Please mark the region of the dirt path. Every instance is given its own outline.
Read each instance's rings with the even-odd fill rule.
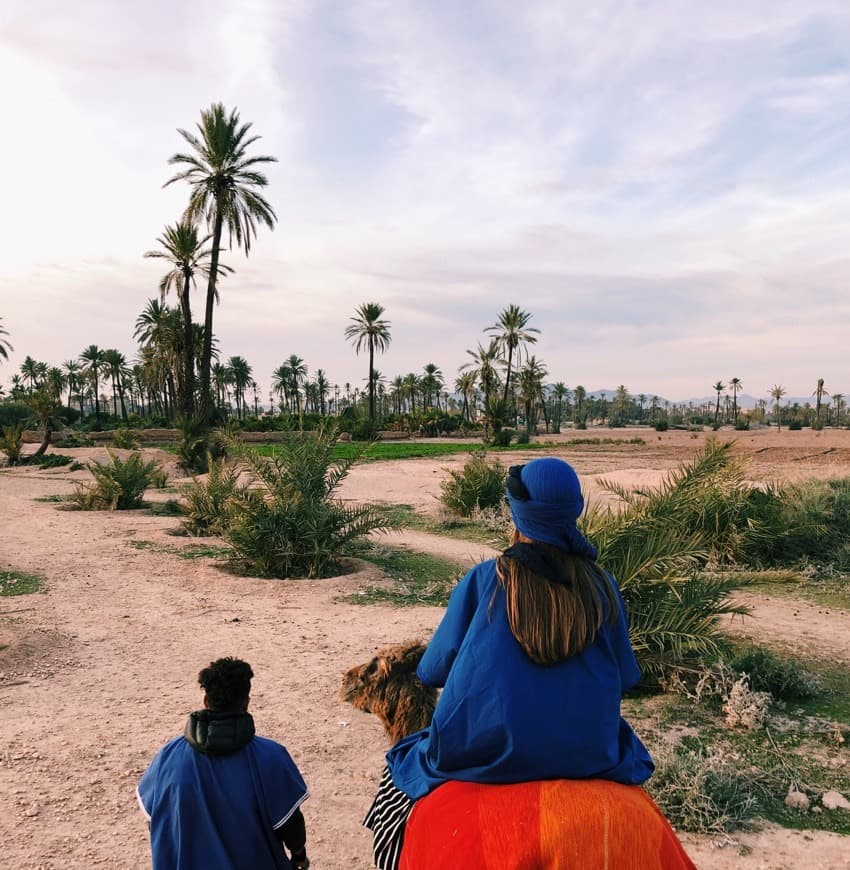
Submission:
[[[116,514],[67,512],[35,499],[67,493],[86,472],[0,472],[0,567],[35,573],[46,579],[45,593],[0,601],[0,688],[0,793],[3,799],[0,827],[4,866],[23,868],[145,867],[149,864],[147,832],[133,794],[138,777],[156,750],[183,727],[186,714],[201,702],[195,674],[211,659],[227,654],[246,658],[257,673],[251,701],[259,732],[287,744],[303,771],[313,794],[305,806],[311,854],[316,868],[369,868],[370,842],[360,823],[374,793],[386,744],[376,720],[342,703],[336,695],[343,670],[369,657],[378,645],[430,634],[442,614],[437,608],[396,609],[348,604],[339,598],[379,579],[375,569],[327,581],[266,581],[234,577],[212,559],[186,560],[168,550],[198,543],[167,535],[177,520],[135,512]],[[702,868],[847,868],[847,842],[821,833],[801,835],[769,831],[750,841],[758,852],[742,858],[731,848],[717,850],[707,840],[688,840]],[[445,461],[371,465],[356,469],[344,488],[346,497],[433,505]],[[847,637],[845,615],[809,613],[801,620],[791,615],[775,628],[809,643],[819,638],[820,616],[834,646]],[[398,538],[413,547],[472,562],[486,554],[484,546],[410,532]],[[641,463],[623,450],[622,464],[637,468]]]

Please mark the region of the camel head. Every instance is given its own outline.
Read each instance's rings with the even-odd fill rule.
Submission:
[[[416,675],[416,669],[426,647],[418,641],[381,648],[369,662],[349,669],[344,676],[341,693],[342,699],[352,704],[358,709],[373,713],[380,719],[393,744],[403,737],[429,726],[436,702],[437,690],[424,685]]]

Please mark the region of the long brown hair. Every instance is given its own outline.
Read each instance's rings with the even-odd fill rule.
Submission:
[[[619,615],[618,598],[609,579],[600,566],[588,559],[572,555],[543,542],[532,542],[559,564],[569,584],[554,583],[536,574],[516,559],[502,556],[497,559],[496,568],[499,583],[505,589],[508,622],[513,635],[531,660],[542,665],[552,665],[578,654],[593,643],[606,617],[613,623]],[[531,541],[515,530],[512,543]]]

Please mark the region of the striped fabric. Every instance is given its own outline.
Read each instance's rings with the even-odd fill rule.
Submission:
[[[374,802],[362,824],[373,832],[373,849],[375,866],[381,870],[394,870],[398,867],[404,839],[405,825],[414,803],[407,795],[396,787],[392,781],[389,769],[385,767]]]
[[[556,780],[497,786],[450,781],[416,803],[407,822],[399,870],[509,870],[516,867],[525,870],[696,870],[672,829],[652,800],[641,788],[600,780]]]

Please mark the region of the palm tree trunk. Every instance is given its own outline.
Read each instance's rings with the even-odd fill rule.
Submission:
[[[503,402],[506,406],[509,389],[510,381],[512,357],[512,348],[509,343],[508,348],[508,353],[506,375],[505,385],[503,395]]]
[[[185,420],[191,419],[194,415],[194,394],[195,390],[193,332],[190,305],[190,275],[186,274],[184,278],[184,283],[181,298],[181,308],[183,317],[184,337],[184,377],[183,388],[184,392],[181,403],[181,412]]]
[[[374,386],[373,368],[374,350],[374,343],[370,334],[369,341],[369,416],[370,424],[374,424]]]
[[[223,216],[219,205],[217,203],[212,243],[208,286],[206,299],[203,344],[201,363],[199,409],[201,419],[207,424],[211,423],[213,408],[212,397],[210,391],[210,382],[212,351],[213,325],[213,313],[215,298],[218,266],[223,223]]]

